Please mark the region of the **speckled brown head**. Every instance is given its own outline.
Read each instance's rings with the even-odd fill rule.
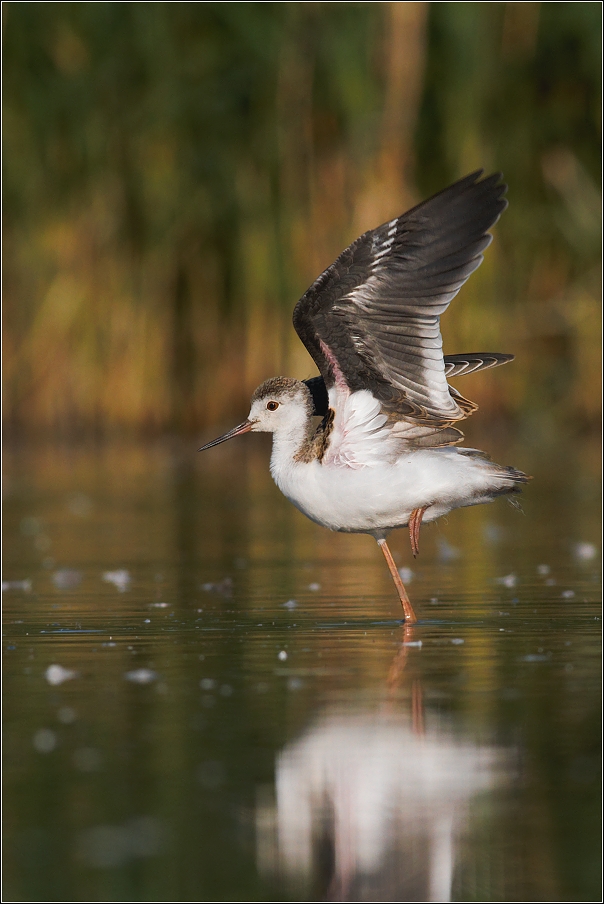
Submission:
[[[203,446],[199,451],[205,450],[246,432],[284,432],[293,430],[310,423],[314,409],[312,394],[304,382],[292,378],[276,377],[268,380],[261,384],[252,395],[250,413],[247,420],[224,435]]]
[[[297,400],[305,405],[309,417],[312,416],[314,407],[311,394],[305,383],[296,379],[285,377],[277,377],[264,381],[254,392],[251,399],[252,409],[257,402],[272,401],[281,404],[288,400],[293,401]]]

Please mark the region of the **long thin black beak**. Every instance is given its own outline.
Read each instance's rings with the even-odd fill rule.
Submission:
[[[252,429],[254,422],[247,420],[241,424],[225,434],[210,442],[198,449],[199,452],[206,450],[234,437],[248,432]]]

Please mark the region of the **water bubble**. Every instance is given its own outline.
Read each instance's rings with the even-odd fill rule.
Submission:
[[[318,582],[313,582],[308,585],[308,589],[312,592],[317,592],[321,590],[321,586]]]
[[[516,575],[512,573],[495,579],[495,582],[504,586],[511,589],[515,587],[518,580]]]
[[[40,729],[34,734],[33,741],[33,745],[35,750],[40,753],[49,753],[53,751],[57,744],[57,736],[55,732],[50,729]]]
[[[495,524],[487,523],[483,529],[483,536],[486,542],[494,544],[500,542],[503,537],[503,531],[501,527]]]
[[[139,668],[125,673],[125,679],[131,682],[143,685],[151,683],[158,678],[158,674],[154,670],[147,668]]]
[[[278,654],[278,659],[281,661],[286,661],[288,657],[288,655],[286,651],[285,650],[281,650]]]
[[[57,589],[62,590],[74,589],[82,582],[82,573],[75,569],[66,568],[57,570],[53,575],[52,578],[54,584]]]
[[[574,556],[578,559],[584,561],[591,561],[597,554],[597,549],[594,544],[587,542],[579,542],[574,545],[573,550]]]
[[[461,557],[461,551],[447,542],[446,538],[440,537],[437,542],[439,559],[443,562],[451,562]]]
[[[207,592],[214,592],[225,597],[231,597],[233,590],[233,582],[231,578],[227,576],[222,581],[216,582],[208,582],[201,585],[201,589]]]
[[[24,580],[2,581],[2,591],[15,590],[20,590],[26,593],[30,593],[32,589],[32,583],[30,579],[26,579]]]
[[[68,706],[64,706],[59,709],[57,713],[57,716],[60,722],[64,724],[72,724],[76,720],[77,716],[76,712],[73,708]]]
[[[121,593],[127,591],[131,580],[130,573],[124,569],[112,571],[105,571],[102,576],[104,582],[112,583]]]
[[[399,567],[398,571],[402,581],[405,583],[409,583],[413,580],[414,572],[409,568],[404,566],[400,568]]]
[[[45,671],[45,677],[48,683],[54,686],[57,686],[68,680],[74,679],[78,676],[78,672],[71,669],[65,668],[57,664],[52,664]]]
[[[291,599],[289,600],[283,604],[283,607],[289,610],[295,609],[297,605],[297,603],[295,599]]]
[[[545,564],[541,564],[537,566],[537,573],[542,576],[546,576],[550,574],[551,569],[549,565]]]

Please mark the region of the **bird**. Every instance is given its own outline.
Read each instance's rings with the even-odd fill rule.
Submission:
[[[487,353],[443,355],[440,317],[471,274],[478,268],[493,237],[489,232],[507,206],[501,172],[483,178],[484,170],[477,170],[388,222],[359,236],[315,281],[294,307],[293,326],[321,373],[304,381],[282,376],[266,380],[254,391],[247,420],[201,448],[201,452],[249,431],[273,433],[270,471],[279,490],[311,520],[333,531],[370,534],[380,546],[400,599],[406,626],[418,621],[386,539],[392,530],[408,526],[413,557],[419,554],[420,527],[457,508],[490,502],[500,496],[517,493],[530,478],[520,470],[494,463],[485,452],[459,445],[464,435],[455,425],[479,407],[450,386],[447,380],[513,361],[513,354]]]

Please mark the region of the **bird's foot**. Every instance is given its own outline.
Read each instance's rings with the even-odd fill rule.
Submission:
[[[424,506],[413,510],[409,520],[409,527],[411,547],[414,558],[416,558],[419,553],[419,536],[422,519],[427,506]]]

